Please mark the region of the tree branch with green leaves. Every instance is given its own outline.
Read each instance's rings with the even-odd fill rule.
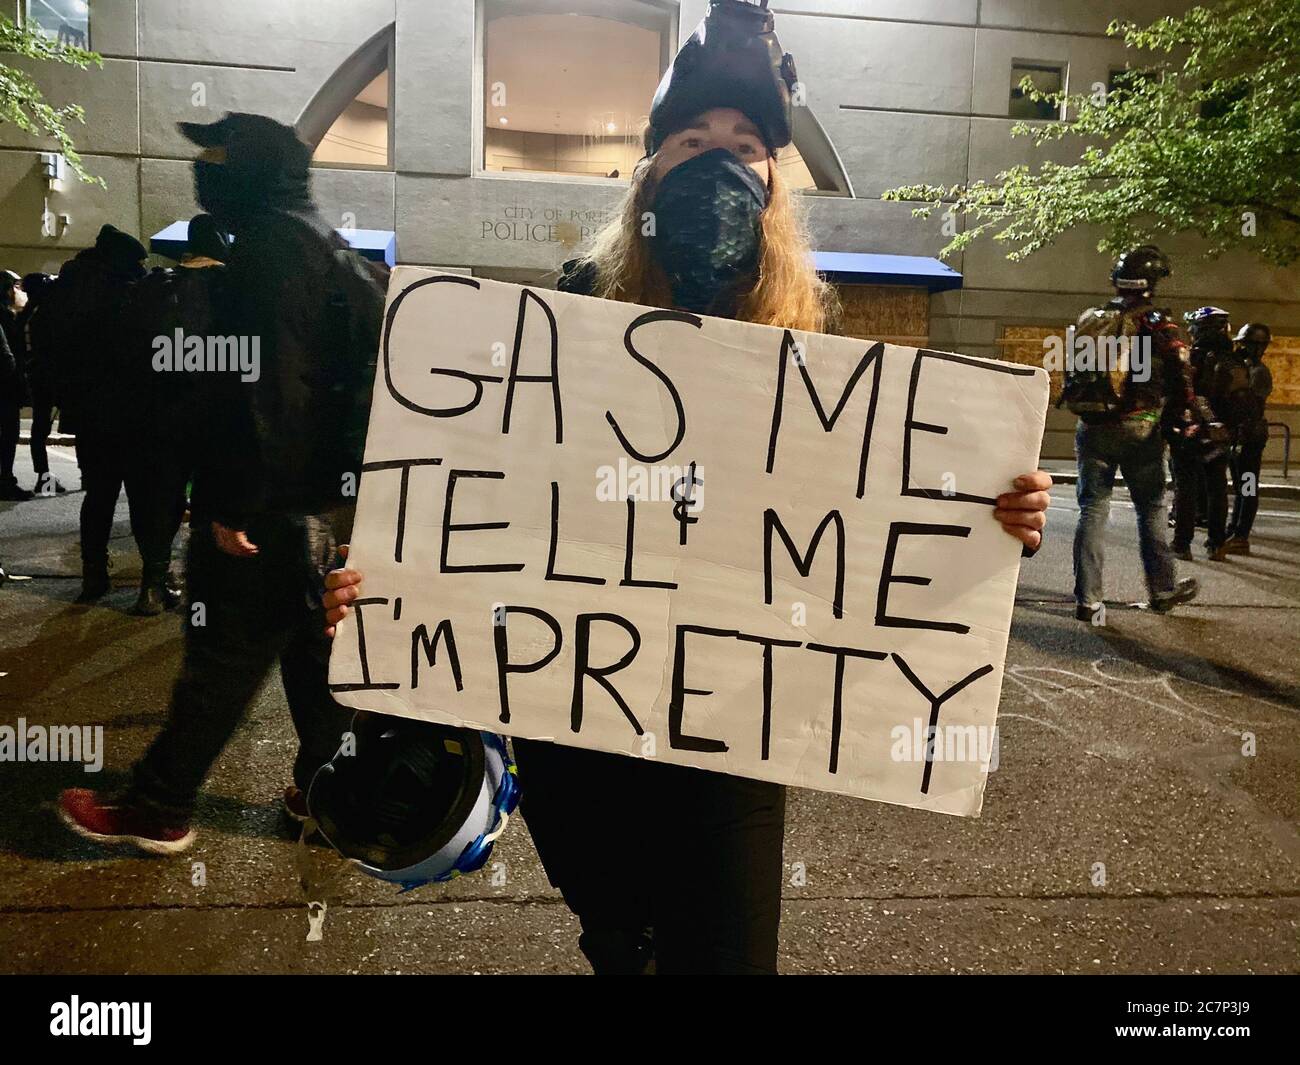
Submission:
[[[1081,144],[1078,162],[1013,166],[989,180],[948,187],[920,183],[885,191],[884,200],[923,202],[912,214],[925,219],[938,209],[966,219],[966,225],[941,251],[946,258],[986,235],[1008,247],[1007,259],[1022,260],[1078,225],[1101,228],[1098,250],[1112,253],[1177,232],[1195,233],[1205,241],[1209,256],[1240,247],[1275,265],[1285,266],[1300,258],[1300,0],[1227,0],[1142,27],[1130,22],[1112,22],[1107,32],[1142,57],[1109,86],[1096,85],[1089,93],[1042,92],[1026,77],[1019,87],[1029,99],[1065,106],[1069,120],[1042,124],[1016,123],[1011,135],[1032,137],[1037,146],[1076,137]]]
[[[16,24],[11,18],[0,15],[0,122],[8,122],[35,136],[52,138],[70,166],[82,181],[104,186],[103,180],[90,174],[85,168],[69,129],[72,124],[85,122],[84,108],[76,104],[57,106],[50,103],[27,71],[3,61],[11,55],[34,61],[62,63],[84,70],[91,66],[102,67],[102,58],[97,53],[51,39],[34,27]]]

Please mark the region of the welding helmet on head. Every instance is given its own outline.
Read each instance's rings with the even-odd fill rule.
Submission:
[[[405,891],[431,882],[441,882],[481,869],[518,803],[519,793],[514,765],[501,738],[491,733],[363,712],[354,721],[351,740],[315,775],[307,795],[308,809],[327,841],[369,876],[399,884]]]
[[[758,127],[769,150],[773,152],[791,142],[792,98],[797,81],[793,57],[782,50],[773,30],[774,20],[765,0],[710,0],[708,12],[678,53],[656,90],[645,135],[646,154],[653,155],[669,135],[686,127],[696,116],[709,109],[731,107],[745,113]]]

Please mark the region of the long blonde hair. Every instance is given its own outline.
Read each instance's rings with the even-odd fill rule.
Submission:
[[[774,157],[769,164],[768,203],[761,216],[761,245],[757,281],[741,302],[735,317],[740,320],[811,332],[825,332],[830,328],[839,307],[833,289],[815,273],[803,209],[782,179]],[[652,255],[643,227],[654,197],[653,159],[642,159],[634,169],[630,187],[615,217],[596,234],[588,251],[581,258],[578,265],[594,269],[596,297],[660,307],[671,307],[672,297],[668,279]]]

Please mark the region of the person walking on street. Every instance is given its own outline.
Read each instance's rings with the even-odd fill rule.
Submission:
[[[1073,544],[1076,618],[1097,623],[1104,621],[1103,591],[1104,538],[1116,473],[1122,473],[1136,511],[1140,554],[1146,578],[1149,609],[1162,614],[1194,598],[1199,588],[1195,578],[1176,580],[1173,560],[1165,536],[1165,440],[1161,425],[1177,430],[1185,409],[1193,404],[1186,347],[1175,324],[1151,302],[1157,283],[1172,272],[1167,258],[1156,246],[1144,245],[1120,255],[1110,275],[1116,294],[1104,307],[1083,312],[1077,327],[1079,337],[1091,337],[1095,351],[1092,365],[1067,374],[1061,402],[1079,417],[1076,434],[1078,520]]]
[[[1250,537],[1258,510],[1259,486],[1263,455],[1268,439],[1266,407],[1273,385],[1271,373],[1263,359],[1271,340],[1271,329],[1262,323],[1246,323],[1237,334],[1231,364],[1227,369],[1224,402],[1234,434],[1232,469],[1235,495],[1226,548],[1229,553],[1250,555]]]
[[[0,271],[0,500],[21,502],[32,498],[32,492],[18,485],[14,471],[19,433],[20,412],[28,400],[28,387],[26,375],[26,361],[19,318],[26,303],[26,295],[19,275],[11,270]]]
[[[237,366],[201,370],[204,413],[192,498],[187,587],[191,618],[201,605],[204,623],[186,625],[183,663],[163,728],[133,769],[127,790],[117,797],[77,788],[61,793],[57,809],[66,826],[85,838],[170,855],[188,849],[196,835],[191,825],[199,790],[273,668],[278,668],[300,744],[284,806],[292,817],[306,817],[305,791],[315,771],[335,754],[353,714],[333,701],[327,682],[329,648],[322,602],[324,574],[338,562],[337,531],[348,519],[347,484],[359,475],[382,314],[383,286],[315,209],[309,191],[311,149],[290,128],[263,116],[233,113],[212,124],[181,123],[182,133],[203,150],[194,168],[198,202],[234,236],[212,332],[243,345]]]
[[[44,302],[57,280],[54,275],[37,272],[24,275],[22,285],[28,297],[27,305],[18,317],[23,330],[27,359],[27,372],[32,413],[30,450],[36,481],[33,491],[39,496],[49,496],[66,493],[67,489],[50,471],[48,452],[48,439],[54,427],[54,415],[57,404],[55,384],[55,352],[50,341],[46,315],[41,314]]]

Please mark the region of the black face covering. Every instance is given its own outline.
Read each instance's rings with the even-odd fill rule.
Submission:
[[[675,306],[697,313],[727,315],[734,312],[742,286],[756,275],[760,245],[760,219],[769,199],[766,186],[754,171],[726,149],[714,149],[681,163],[668,172],[658,186],[652,206],[655,228],[651,243],[653,254],[669,278]]]
[[[194,162],[194,183],[196,198],[204,210],[225,226],[234,228],[245,215],[270,208],[290,209],[310,206],[307,171],[246,170],[230,164],[217,163],[201,159]]]
[[[194,165],[194,185],[196,198],[201,207],[215,218],[227,223],[238,211],[241,199],[239,190],[226,165],[198,159]]]

